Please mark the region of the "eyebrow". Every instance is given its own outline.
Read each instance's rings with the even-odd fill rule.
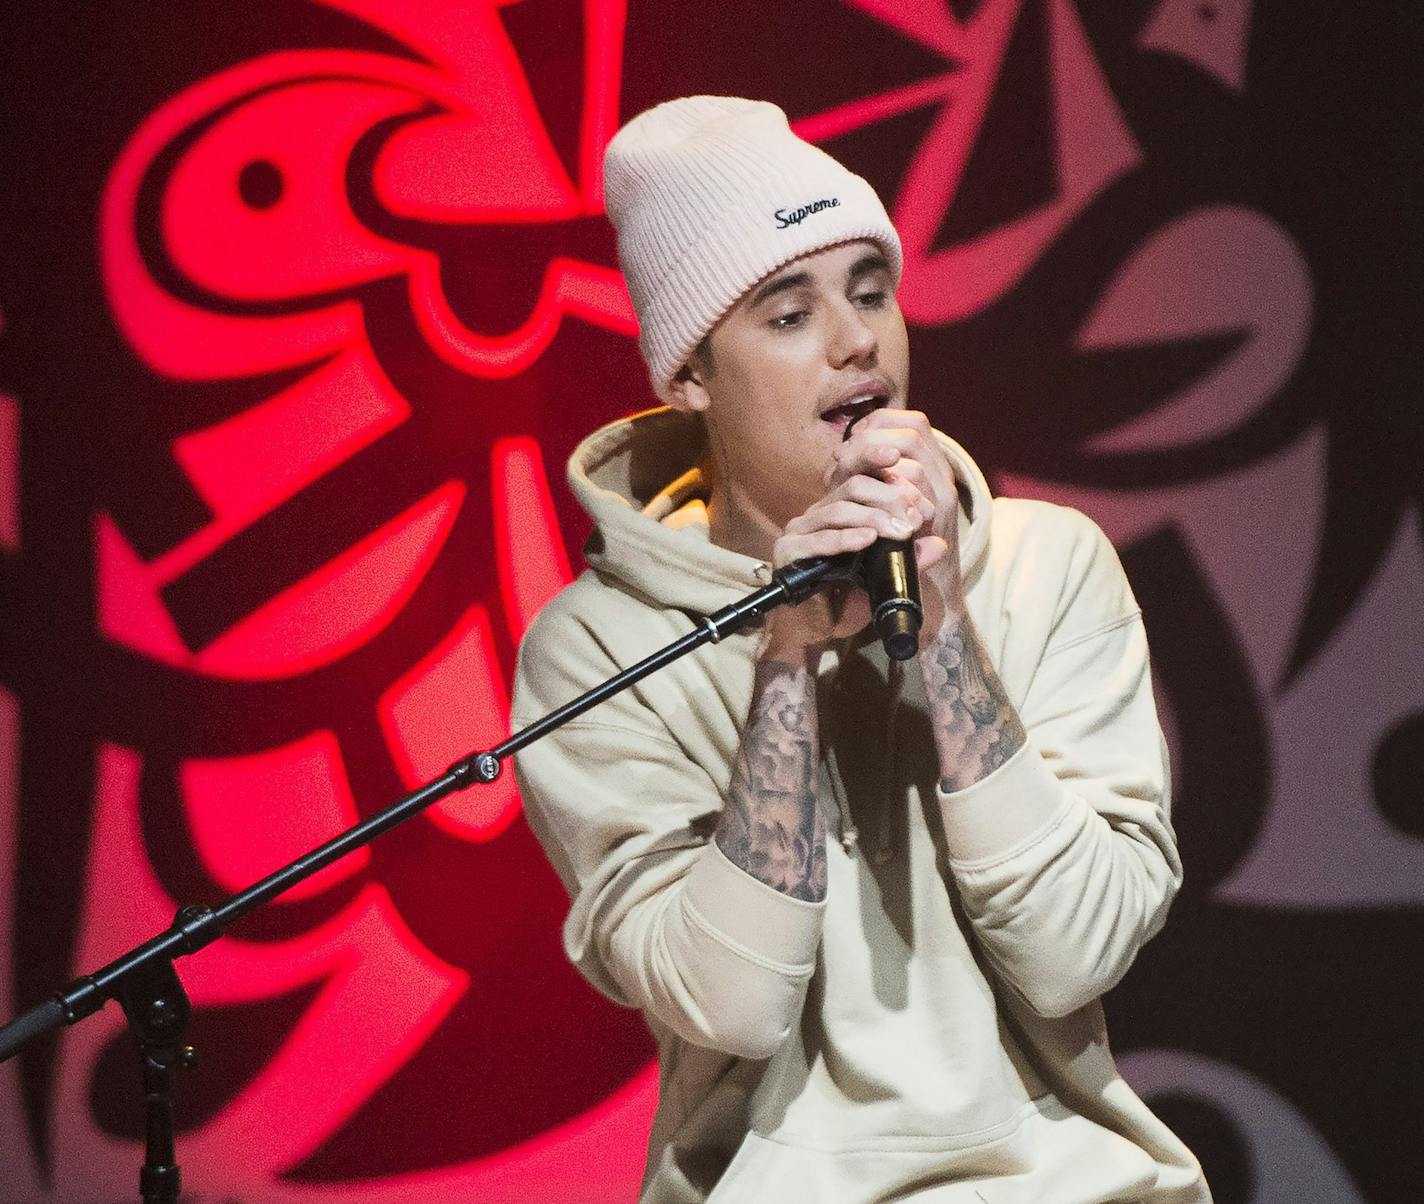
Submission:
[[[804,286],[812,282],[811,274],[805,270],[778,277],[765,284],[753,294],[748,303],[749,308],[753,308],[770,298],[788,290]],[[889,271],[889,264],[885,256],[878,252],[870,252],[856,261],[847,272],[847,286],[852,285],[864,276],[879,271]]]
[[[852,266],[847,274],[847,283],[852,284],[864,276],[879,271],[889,272],[890,268],[889,262],[881,252],[870,252],[858,260]]]
[[[771,297],[785,291],[806,285],[811,282],[810,272],[802,271],[776,278],[764,285],[754,293],[749,303],[749,307],[755,307]]]

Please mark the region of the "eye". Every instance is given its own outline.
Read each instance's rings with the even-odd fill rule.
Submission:
[[[884,305],[887,298],[887,292],[882,289],[875,289],[854,294],[853,300],[856,304],[866,309],[877,309]]]
[[[771,318],[768,323],[773,329],[791,329],[801,326],[809,317],[809,310],[797,310],[777,315]]]

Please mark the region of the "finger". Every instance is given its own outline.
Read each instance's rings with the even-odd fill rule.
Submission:
[[[833,453],[833,462],[827,474],[829,483],[833,484],[855,475],[880,476],[893,467],[900,457],[899,449],[887,442],[853,438],[837,446]]]
[[[908,460],[918,464],[933,478],[947,482],[952,479],[952,469],[942,448],[935,441],[907,428],[890,428],[855,437],[835,449],[831,471],[832,481],[858,474],[871,475],[886,478],[901,470]]]
[[[877,536],[877,531],[871,527],[850,527],[846,528],[826,528],[815,531],[781,536],[775,544],[773,550],[773,565],[778,568],[795,561],[813,557],[832,556],[847,552],[858,551],[868,546]]]
[[[932,507],[938,504],[937,483],[925,467],[917,461],[903,456],[881,479],[891,484],[911,485],[921,499],[928,502]]]
[[[949,550],[947,541],[938,536],[931,535],[915,539],[915,552],[917,568],[921,570],[926,570],[932,567],[946,556]]]
[[[933,514],[933,503],[910,481],[886,481],[866,475],[857,475],[839,484],[822,504],[843,499],[884,511],[893,517],[909,522],[913,529],[918,528],[926,514]]]
[[[934,525],[942,510],[951,515],[957,507],[957,496],[952,483],[948,487],[942,482],[936,482],[921,464],[907,458],[902,458],[891,472],[886,474],[887,483],[912,486],[914,491],[914,504],[918,518],[916,522],[917,530]],[[947,506],[940,499],[946,495],[950,500]]]
[[[859,475],[870,475],[889,482],[904,480],[913,483],[929,504],[929,509],[921,508],[925,517],[932,519],[942,511],[946,516],[955,510],[958,496],[957,485],[952,467],[942,448],[932,439],[928,442],[916,432],[900,428],[879,431],[875,437],[884,439],[883,449],[893,448],[897,456],[891,463],[889,453],[883,450],[878,453],[867,452],[867,445],[844,444],[832,473],[833,484],[850,477],[855,469],[860,469]]]
[[[908,456],[924,464],[930,465],[945,462],[945,453],[933,436],[909,427],[893,426],[855,433],[851,439],[837,446],[834,453],[837,462],[843,464],[864,458],[869,463],[894,462],[886,449],[893,449],[897,458]]]
[[[927,432],[933,429],[928,416],[922,411],[906,408],[899,408],[892,405],[873,410],[854,425],[854,433],[878,428],[900,426],[912,427]]]
[[[819,503],[787,524],[785,531],[790,535],[798,535],[825,528],[873,527],[880,535],[894,539],[905,539],[921,526],[920,512],[916,505],[897,505],[893,511],[878,506],[840,497]]]

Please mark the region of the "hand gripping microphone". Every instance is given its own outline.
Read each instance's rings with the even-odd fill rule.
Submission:
[[[918,575],[913,542],[882,539],[877,539],[863,554],[860,566],[861,581],[869,596],[873,622],[888,656],[901,661],[910,659],[917,651],[923,616],[919,592]]]
[[[923,619],[913,541],[878,539],[859,556],[857,574],[869,597],[873,622],[887,655],[894,660],[907,660],[915,655]],[[843,435],[843,441],[848,441],[860,416],[849,423]]]

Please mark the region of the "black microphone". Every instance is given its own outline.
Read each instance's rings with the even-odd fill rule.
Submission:
[[[912,541],[878,538],[862,554],[858,564],[858,575],[869,596],[873,621],[888,657],[897,660],[907,660],[916,654],[923,615],[919,592],[917,565]],[[855,426],[865,415],[860,415],[850,422],[842,436],[843,442],[849,440]]]
[[[869,596],[873,622],[888,657],[901,661],[909,659],[917,652],[923,613],[920,600],[917,567],[913,541],[890,539],[878,539],[864,552],[860,567],[861,581]]]

